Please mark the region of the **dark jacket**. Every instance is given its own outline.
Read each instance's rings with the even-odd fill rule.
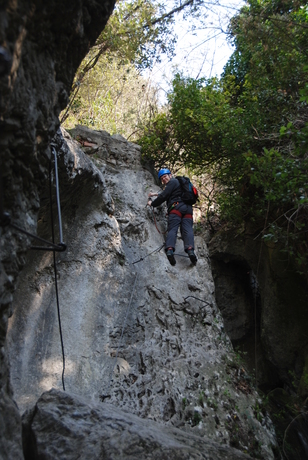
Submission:
[[[157,198],[153,201],[151,205],[154,207],[160,206],[163,202],[167,201],[167,204],[168,210],[174,202],[182,202],[181,195],[181,187],[179,182],[176,178],[172,178],[167,184],[165,188],[162,193],[159,194]]]

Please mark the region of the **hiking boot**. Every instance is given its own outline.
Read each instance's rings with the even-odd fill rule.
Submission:
[[[172,248],[168,248],[166,252],[167,257],[171,265],[174,266],[176,263],[175,256],[174,258],[174,253]]]
[[[195,265],[196,265],[197,261],[197,258],[194,252],[194,249],[190,248],[192,249],[188,249],[187,253],[189,257],[192,264]]]

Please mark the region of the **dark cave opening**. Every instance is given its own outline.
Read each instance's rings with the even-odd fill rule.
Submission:
[[[215,285],[215,293],[217,305],[223,317],[225,330],[232,342],[234,349],[246,367],[248,372],[254,381],[256,380],[258,388],[265,393],[277,387],[283,387],[283,382],[279,379],[277,369],[271,364],[267,358],[261,338],[262,316],[262,300],[256,275],[245,260],[230,260],[227,258],[219,260],[216,259],[212,260],[212,268]]]

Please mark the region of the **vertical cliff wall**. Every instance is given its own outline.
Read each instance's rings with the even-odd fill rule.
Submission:
[[[222,314],[226,330],[233,344],[242,354],[251,372],[255,375],[259,386],[266,396],[265,400],[275,424],[278,439],[288,459],[306,458],[308,454],[307,422],[308,396],[307,364],[308,360],[308,339],[307,335],[308,321],[307,311],[308,295],[307,282],[303,274],[298,273],[288,254],[275,245],[260,241],[252,233],[239,235],[232,231],[214,236],[209,245],[215,286],[217,304]]]
[[[105,25],[114,5],[114,0],[78,0],[73,2],[68,0],[51,0],[47,2],[20,0],[3,0],[0,7],[0,44],[1,48],[0,71],[0,142],[1,224],[4,224],[3,211],[8,212],[13,222],[31,232],[36,232],[37,214],[40,204],[41,189],[45,186],[47,164],[50,153],[49,144],[58,126],[58,115],[67,103],[69,90],[76,70],[89,48]],[[21,431],[19,415],[11,398],[7,359],[3,350],[7,326],[7,319],[12,307],[12,295],[17,277],[24,263],[25,252],[29,245],[29,238],[15,233],[9,226],[0,226],[1,241],[0,280],[0,341],[1,345],[0,364],[0,424],[2,428],[0,436],[0,451],[4,458],[22,458],[21,441]]]
[[[65,236],[69,246],[67,253],[57,256],[66,363],[65,380],[67,390],[94,400],[92,409],[56,391],[42,397],[36,406],[37,419],[32,412],[24,417],[25,434],[37,441],[37,446],[26,444],[27,458],[33,459],[33,453],[60,458],[62,453],[49,453],[47,447],[55,448],[57,435],[63,434],[61,419],[52,441],[43,429],[55,413],[65,417],[58,408],[81,406],[80,413],[86,418],[87,411],[93,415],[93,434],[102,406],[112,403],[110,413],[116,412],[119,421],[123,416],[114,407],[125,408],[143,420],[152,419],[183,430],[164,445],[191,445],[186,458],[199,458],[198,449],[217,458],[246,458],[239,450],[233,451],[229,445],[265,458],[272,458],[270,445],[273,441],[269,419],[259,411],[257,397],[231,348],[213,298],[213,286],[204,242],[197,240],[198,266],[193,268],[181,252],[175,269],[169,266],[162,252],[150,256],[136,264],[132,264],[160,246],[162,238],[140,201],[153,185],[152,176],[141,167],[138,148],[119,137],[81,131],[99,146],[90,152],[97,167],[67,138],[68,146],[58,137]],[[0,6],[0,44],[7,54],[0,55],[0,212],[1,216],[0,239],[0,458],[23,458],[20,412],[33,405],[42,392],[52,387],[61,388],[62,359],[55,305],[54,282],[51,253],[41,253],[39,257],[29,252],[30,239],[9,227],[2,213],[8,211],[12,222],[29,231],[50,238],[49,205],[47,181],[51,141],[58,127],[58,114],[66,105],[70,86],[79,63],[105,24],[114,4],[113,0],[18,1],[6,0]],[[275,272],[270,262],[261,275],[267,287],[262,293],[267,313],[263,319],[268,358],[280,369],[279,379],[283,380],[292,365],[297,370],[302,395],[307,394],[307,352],[302,337],[305,333],[305,309],[301,310],[304,320],[299,326],[289,311],[280,312],[278,303],[277,316],[271,316],[271,303],[293,291],[292,287],[274,296],[271,284],[266,284],[267,273]],[[242,322],[236,330],[227,322],[228,331],[241,335],[251,328],[249,312],[243,305],[240,313]],[[213,251],[219,264],[231,255],[233,250],[220,247]],[[4,347],[9,318],[13,313],[7,345],[12,361],[10,378],[8,356]],[[129,441],[127,424],[118,437],[126,430],[125,440],[132,456],[135,452]],[[272,333],[272,325],[282,319],[283,331]],[[71,441],[77,436],[74,428],[68,443],[74,446],[73,459],[79,446]],[[129,418],[129,422],[142,430],[143,422],[136,418]],[[13,295],[20,273],[25,265],[14,300]],[[162,211],[156,218],[163,227],[164,215]],[[104,449],[113,433],[107,431]],[[108,423],[115,423],[106,408]],[[66,415],[74,422],[74,409]],[[196,444],[189,442],[196,433],[198,437]],[[286,350],[287,366],[280,352]],[[288,336],[288,347],[280,347]],[[146,436],[140,442],[152,444]],[[227,447],[218,449],[217,440]],[[182,437],[186,430],[192,438]],[[14,388],[18,407],[12,396]],[[291,323],[294,334],[289,334]]]
[[[64,131],[65,140],[58,133],[57,144],[60,171],[64,239],[68,246],[67,251],[57,255],[58,284],[65,355],[65,386],[68,393],[82,396],[104,412],[104,406],[110,404],[144,419],[144,430],[151,430],[147,420],[156,421],[164,439],[161,423],[172,429],[176,428],[197,437],[196,446],[206,451],[215,444],[216,459],[235,454],[233,448],[250,454],[255,458],[273,458],[272,447],[275,443],[270,421],[264,413],[256,417],[258,397],[243,372],[224,329],[221,317],[215,303],[214,287],[206,244],[196,236],[197,266],[192,266],[179,238],[176,250],[176,267],[170,266],[162,248],[166,223],[165,209],[158,210],[155,227],[152,211],[145,207],[149,190],[159,191],[150,172],[142,167],[140,148],[121,137],[79,128],[73,135],[92,144],[90,152],[93,162]],[[51,254],[30,252],[14,297],[14,313],[10,320],[7,344],[11,365],[11,376],[16,401],[21,411],[31,408],[43,392],[53,388],[61,390],[63,365],[58,324]],[[40,455],[47,455],[41,425],[47,423],[45,417],[53,417],[45,405],[53,403],[59,413],[66,410],[64,400],[54,394],[43,398],[32,415],[26,417],[25,423],[40,446]],[[46,237],[50,232],[49,207],[47,199],[39,214],[39,233]],[[138,441],[138,449],[148,448],[148,441]],[[112,435],[104,441],[104,449],[110,449]],[[39,423],[37,417],[43,412],[45,421]],[[112,458],[131,458],[124,455],[118,453]],[[131,448],[129,442],[125,440],[127,453]]]
[[[210,244],[210,252],[217,293],[217,300],[225,318],[226,329],[234,343],[247,343],[247,351],[251,350],[252,363],[258,367],[259,385],[269,390],[279,386],[287,386],[291,392],[298,391],[300,396],[305,399],[308,395],[308,387],[303,384],[299,386],[300,379],[305,377],[305,362],[308,351],[308,343],[306,331],[308,327],[307,305],[308,299],[308,291],[306,279],[298,273],[287,254],[281,251],[274,245],[263,243],[246,235],[238,236],[231,231],[227,234],[214,236]],[[255,339],[257,343],[257,363],[255,363]]]

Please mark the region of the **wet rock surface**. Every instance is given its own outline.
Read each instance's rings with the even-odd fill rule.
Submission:
[[[254,409],[259,399],[238,363],[215,302],[214,287],[206,244],[197,236],[194,242],[199,263],[193,267],[184,252],[181,238],[176,244],[176,267],[171,267],[161,247],[165,241],[154,225],[153,214],[146,206],[148,191],[159,191],[150,173],[142,167],[140,147],[103,132],[90,132],[79,127],[79,135],[98,146],[95,157],[91,152],[92,163],[76,141],[70,139],[65,131],[56,138],[60,169],[61,196],[63,200],[63,229],[67,252],[57,254],[58,285],[65,356],[65,387],[67,392],[80,395],[98,406],[111,405],[143,419],[152,420],[197,436],[204,442],[217,443],[227,449],[233,447],[245,453],[249,452],[252,457],[271,459],[275,438],[271,423],[266,414],[256,418]],[[10,320],[7,347],[11,363],[11,374],[16,400],[21,411],[31,409],[44,391],[62,388],[62,361],[51,255],[30,253],[14,298],[15,312]],[[40,211],[39,230],[45,236],[50,230],[48,201]],[[166,230],[165,208],[161,207],[155,217],[158,229],[162,232]],[[119,453],[117,458],[131,458]]]

